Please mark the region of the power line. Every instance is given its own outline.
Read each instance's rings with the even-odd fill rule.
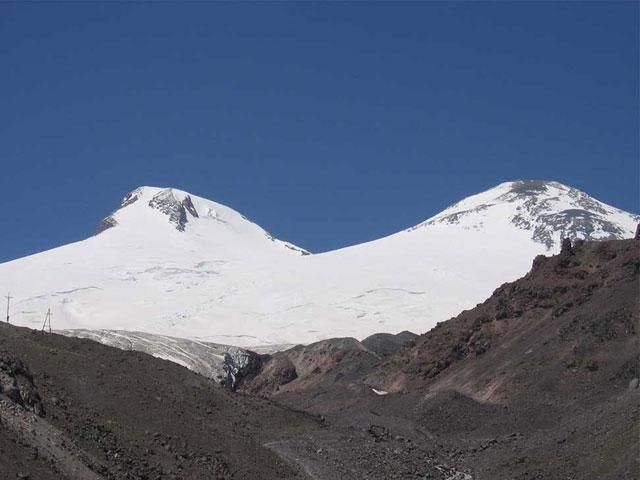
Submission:
[[[48,329],[49,333],[52,333],[51,324],[51,319],[53,315],[50,309],[50,307],[47,311],[43,325],[42,329],[43,333],[48,325]]]
[[[10,319],[10,300],[15,297],[12,297],[9,292],[5,298],[7,299],[7,307],[6,322],[9,323]]]

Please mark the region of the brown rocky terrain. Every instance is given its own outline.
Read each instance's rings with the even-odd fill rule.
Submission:
[[[0,330],[0,381],[3,393],[0,397],[0,478],[56,479],[61,478],[145,479],[278,478],[299,478],[297,468],[293,468],[262,444],[287,436],[320,428],[320,422],[311,416],[276,406],[265,400],[232,394],[210,380],[175,364],[142,353],[122,351],[87,340],[52,335],[2,324]]]
[[[73,338],[0,324],[0,478],[40,480],[202,479],[371,478],[428,478],[444,480],[458,474],[455,465],[432,446],[399,437],[389,437],[387,430],[336,423],[263,399],[229,391],[213,380],[192,372],[181,366],[140,352],[120,350],[85,339]]]
[[[381,356],[353,339],[332,340],[275,354],[255,377],[245,379],[244,390],[327,417],[329,423],[347,424],[364,430],[374,425],[389,438],[403,437],[445,453],[456,466],[477,478],[596,478],[625,479],[640,478],[638,456],[640,445],[640,390],[637,383],[640,376],[640,247],[639,240],[565,243],[560,256],[535,258],[531,272],[518,281],[500,286],[487,301],[411,341],[393,355]]]

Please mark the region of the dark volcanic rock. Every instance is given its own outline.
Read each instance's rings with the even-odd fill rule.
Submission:
[[[68,464],[70,455],[107,480],[178,479],[202,480],[233,478],[256,479],[300,478],[297,465],[290,466],[262,444],[267,442],[314,431],[321,425],[311,416],[276,406],[265,400],[232,394],[211,380],[194,373],[179,365],[137,352],[119,350],[88,340],[46,334],[1,323],[0,328],[0,352],[0,376],[3,392],[15,400],[37,411],[38,399],[32,385],[37,385],[47,410],[45,421],[50,423],[56,438],[63,436],[66,447],[62,456],[53,456],[50,473],[35,474],[46,470],[46,466],[28,460],[38,446],[29,435],[31,428],[16,433],[0,427],[0,478],[15,478],[16,473],[34,473],[34,478],[57,479],[69,478],[57,466]],[[0,416],[5,414],[0,405]],[[35,438],[43,438],[40,432]]]
[[[289,383],[298,378],[298,374],[295,366],[287,355],[280,354],[276,354],[272,356],[264,356],[263,365],[260,371],[255,373],[253,376],[243,379],[242,389],[247,392],[256,393],[262,396],[267,396],[278,391],[280,387]]]
[[[364,339],[361,343],[369,350],[381,357],[386,357],[397,352],[402,348],[409,344],[418,337],[418,335],[408,331],[404,331],[397,334],[380,333],[372,335]]]
[[[571,241],[571,239],[567,238],[562,239],[560,255],[563,256],[569,256],[573,254],[573,249]]]
[[[188,195],[181,201],[178,200],[171,189],[165,189],[156,194],[149,202],[149,206],[163,213],[169,217],[170,223],[174,224],[178,231],[184,231],[188,220],[187,212],[194,217],[199,217],[191,199]]]
[[[266,396],[270,396],[278,392],[302,390],[307,390],[311,388],[321,388],[328,389],[337,382],[352,381],[360,378],[379,362],[380,357],[353,338],[337,338],[320,341],[306,346],[300,345],[286,351],[277,353],[271,356],[265,356],[261,370],[255,375],[245,379],[241,388],[245,392]]]
[[[248,376],[252,376],[258,373],[262,367],[263,357],[252,351],[232,347],[224,354],[223,369],[226,376],[221,383],[231,390],[235,391],[244,378]]]
[[[128,193],[122,200],[118,208],[108,216],[100,221],[96,230],[96,235],[101,233],[106,230],[113,227],[117,226],[118,222],[115,220],[114,216],[115,212],[125,207],[134,203],[138,200],[138,196],[137,191],[133,191]]]
[[[44,415],[44,408],[40,396],[36,387],[33,382],[33,378],[29,369],[21,360],[14,355],[4,351],[0,353],[0,393],[22,407],[32,411],[38,415]]]
[[[117,225],[119,223],[112,216],[108,216],[103,219],[99,222],[98,226],[96,229],[96,235],[101,233],[104,231]]]
[[[169,222],[174,225],[178,231],[184,231],[188,221],[189,215],[195,218],[199,218],[199,215],[189,194],[182,200],[177,199],[172,189],[168,188],[161,191],[155,194],[148,204],[152,208],[159,211],[168,216]],[[96,235],[110,228],[117,226],[118,222],[116,221],[114,216],[117,211],[130,205],[139,200],[139,189],[125,195],[118,208],[108,216],[101,220],[96,230]]]

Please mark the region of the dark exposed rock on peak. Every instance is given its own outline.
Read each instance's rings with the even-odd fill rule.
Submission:
[[[189,216],[193,218],[199,218],[199,214],[189,194],[179,199],[172,188],[166,188],[155,194],[148,203],[149,207],[158,211],[168,216],[170,223],[175,226],[176,230],[183,232],[188,222]],[[142,196],[144,187],[141,187],[127,194],[120,203],[118,208],[108,216],[101,220],[96,231],[96,235],[110,228],[117,226],[118,222],[115,217],[115,213],[137,202]]]
[[[136,202],[139,198],[139,194],[140,188],[130,192],[125,195],[125,196],[121,201],[117,209],[112,212],[111,214],[100,221],[96,230],[96,235],[97,235],[110,228],[114,227],[118,225],[118,223],[114,216],[117,211],[122,209]]]
[[[190,213],[193,217],[198,218],[199,216],[194,205],[193,205],[191,197],[188,194],[182,202],[181,202],[186,211]]]
[[[613,222],[606,218],[607,211],[595,200],[585,193],[577,189],[565,186],[557,182],[538,180],[520,180],[512,183],[509,191],[501,196],[500,200],[511,202],[519,201],[523,202],[521,212],[513,218],[512,222],[519,227],[527,229],[533,229],[533,239],[549,248],[553,247],[555,239],[560,232],[560,238],[567,238],[571,239],[582,238],[590,239],[597,230],[607,233],[607,239],[622,239],[625,232]],[[567,208],[559,212],[548,213],[550,204],[557,199],[557,194],[565,196],[572,201],[577,208]],[[555,194],[549,197],[549,192]]]
[[[119,209],[121,209],[134,203],[139,199],[138,193],[138,189],[128,193],[123,199],[120,204]]]
[[[169,216],[170,223],[174,224],[177,230],[183,232],[188,221],[187,212],[193,217],[198,218],[199,216],[193,204],[190,196],[186,195],[184,199],[180,200],[176,198],[172,189],[165,189],[156,194],[149,202],[149,206]]]
[[[113,216],[109,215],[111,216],[106,217],[100,221],[97,228],[96,229],[96,235],[100,234],[101,233],[110,228],[115,227],[118,223]]]
[[[537,180],[519,180],[502,184],[484,193],[485,198],[482,202],[470,203],[466,199],[451,206],[441,214],[409,230],[414,230],[424,226],[439,224],[462,224],[464,228],[481,229],[484,223],[484,217],[504,205],[512,204],[516,207],[509,214],[509,221],[520,229],[530,231],[532,239],[550,250],[557,246],[560,238],[603,240],[623,239],[627,234],[616,218],[618,211],[596,200],[580,190],[553,181]],[[640,216],[633,216],[639,221]]]
[[[560,185],[556,183],[544,180],[525,179],[521,180],[514,181],[511,187],[511,193],[517,195],[528,196],[540,194],[545,192],[550,184]]]

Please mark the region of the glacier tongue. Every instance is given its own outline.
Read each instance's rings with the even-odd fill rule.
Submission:
[[[141,187],[128,194],[113,213],[101,222],[100,233],[85,240],[0,265],[0,291],[11,291],[14,298],[12,317],[17,324],[40,328],[47,308],[52,308],[54,329],[127,330],[246,347],[312,342],[329,337],[352,336],[360,339],[377,332],[426,331],[436,324],[485,299],[497,286],[525,274],[536,255],[557,252],[562,237],[602,239],[632,237],[640,217],[603,204],[580,191],[555,182],[526,180],[504,183],[488,191],[467,198],[414,227],[379,240],[316,255],[275,238],[231,208],[176,189]]]
[[[221,382],[225,381],[226,373],[224,368],[225,362],[225,356],[229,355],[236,363],[240,363],[239,359],[250,359],[254,362],[259,362],[259,353],[272,353],[274,349],[263,350],[257,353],[249,351],[236,347],[167,336],[131,331],[95,330],[76,329],[78,330],[60,330],[55,332],[63,335],[90,339],[110,346],[129,351],[140,351],[162,359],[177,363],[204,376]],[[245,361],[240,367],[246,367],[249,362]],[[290,345],[276,347],[284,349],[290,347]]]

